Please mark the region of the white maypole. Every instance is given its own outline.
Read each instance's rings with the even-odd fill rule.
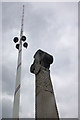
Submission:
[[[22,40],[24,43],[23,45],[26,49],[28,45],[26,42],[24,42],[26,39],[25,35],[24,37],[23,34],[23,29],[24,15],[24,6],[23,4],[23,8],[22,17],[21,26],[20,39],[19,44],[16,44],[16,48],[18,49],[18,58],[17,67],[16,80],[16,86],[14,95],[14,99],[13,110],[13,118],[19,118],[19,109],[20,97],[20,93],[21,79],[20,81],[21,77],[21,71],[22,57]],[[16,37],[13,39],[15,43],[18,42],[18,38]]]

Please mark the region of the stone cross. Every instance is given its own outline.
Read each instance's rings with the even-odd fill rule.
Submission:
[[[50,64],[54,63],[53,62],[53,57],[47,53],[41,50],[39,50],[35,53],[34,57],[34,61],[30,68],[31,73],[34,73],[36,78],[35,85],[35,97],[36,95],[35,100],[35,117],[38,118],[56,118],[56,120],[59,120],[59,117],[56,104],[55,98],[52,85],[50,76],[50,72],[49,67],[50,69]]]

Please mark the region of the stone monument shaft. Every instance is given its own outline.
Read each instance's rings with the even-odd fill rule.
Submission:
[[[39,50],[35,53],[34,57],[34,61],[33,64],[32,64],[30,69],[31,73],[34,73],[35,75],[36,80],[35,81],[35,117],[38,118],[57,118],[56,120],[60,119],[59,118],[59,117],[56,104],[55,98],[52,85],[50,76],[50,72],[49,67],[50,69],[50,64],[54,63],[53,62],[53,57],[47,53],[41,50]]]

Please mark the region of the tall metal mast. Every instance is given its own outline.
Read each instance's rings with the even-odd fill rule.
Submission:
[[[21,79],[20,81],[21,77],[21,70],[22,56],[22,40],[24,43],[23,45],[26,49],[28,45],[26,42],[24,42],[26,39],[25,35],[24,37],[23,35],[23,31],[24,17],[24,4],[23,6],[22,19],[21,24],[21,28],[20,37],[19,44],[16,44],[16,48],[19,50],[18,53],[18,58],[17,67],[16,80],[16,86],[14,95],[14,99],[13,110],[13,118],[19,118],[19,111],[20,97],[20,93]],[[15,43],[18,42],[18,38],[16,36],[13,40]]]

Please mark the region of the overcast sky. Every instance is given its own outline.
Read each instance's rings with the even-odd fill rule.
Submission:
[[[22,7],[23,3],[25,5],[24,30],[24,35],[28,36],[27,37],[28,47],[29,48],[25,49],[23,47],[22,64],[21,89],[20,108],[20,117],[28,118],[36,116],[35,115],[35,75],[30,73],[30,66],[33,62],[33,56],[38,49],[41,49],[51,54],[54,58],[54,62],[51,66],[50,68],[51,72],[51,79],[53,84],[53,88],[55,93],[55,95],[60,118],[77,118],[78,116],[78,63],[78,3],[74,2],[70,3],[38,3],[26,3],[28,2],[22,3],[12,2],[10,3],[2,3],[2,48],[3,52],[2,57],[2,92],[3,98],[2,96],[3,101],[2,108],[2,113],[3,117],[12,117],[12,112],[14,95],[16,78],[16,69],[17,63],[18,51],[15,47],[15,43],[13,42],[13,38],[20,35],[21,22],[22,12]]]

